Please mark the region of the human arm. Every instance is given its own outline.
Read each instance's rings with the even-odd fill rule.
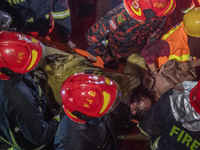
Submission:
[[[143,86],[146,88],[151,89],[154,83],[154,79],[152,78],[146,65],[146,63],[144,59],[140,54],[135,53],[133,54],[132,55],[128,57],[127,61],[124,67],[123,73],[132,75],[133,76],[140,76],[142,79]]]
[[[198,57],[197,59],[190,61],[183,62],[178,65],[178,68],[184,71],[187,71],[193,68],[200,66],[200,60]]]
[[[88,122],[85,124],[80,124],[73,121],[66,115],[62,118],[62,119],[57,130],[54,142],[54,149],[57,150],[90,150],[97,149],[97,148],[104,140],[106,134],[105,130],[106,131],[104,123],[101,121],[100,123],[92,122],[89,126],[89,122]]]
[[[87,30],[85,36],[88,43],[93,50],[95,52],[100,56],[101,56],[103,52],[101,53],[97,52],[100,50],[100,47],[106,47],[107,43],[109,43],[109,41],[106,41],[111,34],[115,32],[116,29],[120,26],[120,22],[118,21],[119,15],[124,15],[125,9],[123,5],[119,5],[114,9],[108,12],[105,16],[101,17],[98,21]],[[124,18],[124,22],[126,19],[128,18]]]
[[[170,55],[170,51],[169,44],[168,45],[167,41],[161,40],[159,40],[150,44],[148,44],[142,49],[141,54],[141,55],[145,60],[148,66],[151,71],[151,72],[155,71],[156,67],[155,63],[157,58],[159,57],[168,56]]]
[[[44,145],[52,141],[53,141],[59,122],[55,119],[51,117],[47,117],[49,111],[46,110],[45,103],[42,101],[38,99],[40,99],[36,93],[28,87],[22,82],[18,84],[13,85],[11,89],[9,91],[9,95],[7,95],[8,102],[7,107],[8,112],[7,112],[16,126],[17,126],[24,137],[27,140],[34,145],[39,146]]]

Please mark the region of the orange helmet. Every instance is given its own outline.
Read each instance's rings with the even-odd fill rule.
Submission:
[[[84,74],[80,73],[82,74],[76,74],[71,76],[65,80],[61,88],[61,97],[63,104],[63,108],[67,116],[72,120],[78,123],[85,123],[95,118],[97,118],[114,110],[119,103],[121,99],[121,91],[118,85],[112,80],[103,76],[99,76],[91,74]]]
[[[162,17],[171,14],[174,10],[176,6],[176,0],[123,0],[124,4],[125,7],[127,11],[130,15],[132,17],[137,20],[144,20],[155,17],[155,16]]]
[[[194,87],[191,91],[189,96],[191,105],[194,109],[196,112],[200,114],[200,80],[195,87],[194,85]]]
[[[34,68],[38,67],[42,62],[45,56],[45,50],[43,45],[37,40],[31,37],[30,36],[15,32],[5,31],[1,31],[0,34],[0,79],[4,79],[5,80],[10,78],[9,73],[9,72],[20,73],[22,74],[30,71]]]

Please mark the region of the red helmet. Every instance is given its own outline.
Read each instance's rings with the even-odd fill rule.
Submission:
[[[123,0],[124,4],[127,11],[130,15],[132,17],[137,20],[145,20],[149,18],[151,18],[156,15],[156,16],[161,17],[171,14],[174,10],[176,6],[176,0]]]
[[[30,36],[15,32],[6,31],[2,31],[1,33],[0,31],[0,68],[6,68],[16,73],[22,73],[20,74],[26,73],[39,66],[42,62],[45,56],[45,51],[44,47],[39,41],[34,38],[30,37]],[[11,78],[2,73],[0,73],[0,79],[8,79]]]
[[[66,79],[63,84],[61,88],[61,97],[63,104],[63,108],[68,117],[72,120],[78,123],[85,123],[95,118],[97,118],[114,110],[119,103],[121,99],[121,91],[118,85],[113,81],[103,76],[99,76],[91,74],[75,74]]]
[[[191,91],[189,96],[191,105],[194,109],[196,112],[200,114],[200,80],[195,87],[194,85],[194,87]]]

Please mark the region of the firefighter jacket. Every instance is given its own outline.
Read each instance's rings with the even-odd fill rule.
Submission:
[[[71,20],[69,7],[68,2],[68,0],[1,0],[0,3],[0,10],[2,10],[10,14],[13,20],[11,27],[14,27],[18,29],[16,30],[21,32],[28,31],[35,31],[39,32],[39,36],[45,36],[44,34],[48,31],[51,26],[53,26],[53,20],[55,23],[55,25],[63,41],[68,41],[69,36],[71,32]]]
[[[106,65],[107,64],[120,61],[125,62],[130,55],[135,52],[140,52],[144,46],[148,43],[154,42],[158,39],[162,32],[161,31],[165,23],[166,17],[162,18],[156,17],[143,21],[141,24],[136,20],[131,17],[126,10],[123,3],[112,10],[108,12],[105,16],[100,19],[92,26],[88,29],[85,36],[87,41],[94,52],[102,58]]]
[[[53,142],[57,128],[59,123],[54,117],[50,110],[48,108],[46,99],[43,93],[39,89],[38,85],[34,81],[32,77],[29,73],[19,76],[8,80],[0,80],[0,93],[1,97],[0,102],[0,116],[1,120],[0,125],[0,137],[5,141],[9,142],[14,148],[20,149],[33,150],[37,148],[39,149],[43,147],[48,143]]]
[[[62,118],[62,119],[57,130],[54,142],[54,149],[57,150],[117,150],[116,142],[116,138],[110,129],[111,129],[109,124],[111,123],[109,116],[105,116],[88,122],[84,124],[77,123],[73,121],[66,115]]]
[[[188,37],[184,30],[184,26],[183,21],[172,28],[168,33],[164,35],[161,39],[167,41],[167,42],[169,45],[170,50],[170,54],[167,58],[167,56],[163,57],[165,58],[161,57],[158,58],[159,66],[162,64],[163,64],[170,59],[176,59],[178,61],[183,62],[181,61],[186,61],[190,59],[190,50],[188,44]]]
[[[199,47],[199,42],[198,40],[195,44],[195,41],[199,39],[193,37],[189,37],[185,32],[184,30],[184,26],[183,21],[172,28],[169,32],[162,36],[161,40],[155,42],[148,45],[147,45],[142,49],[141,54],[145,59],[148,65],[156,62],[157,60],[158,64],[158,68],[159,67],[163,64],[164,64],[170,59],[174,59],[180,62],[186,61],[188,60],[192,60],[196,57],[200,55],[195,51],[199,50],[198,45]],[[192,45],[197,45],[197,48],[191,47],[189,46]],[[192,55],[193,57],[190,56]]]
[[[197,83],[196,81],[185,81],[177,86],[176,88],[168,90],[167,92],[163,94],[161,98],[155,103],[148,113],[140,123],[139,125],[142,132],[150,136],[151,136],[151,149],[154,150],[195,150],[200,149],[200,115],[193,108],[190,103],[189,95],[191,90]]]

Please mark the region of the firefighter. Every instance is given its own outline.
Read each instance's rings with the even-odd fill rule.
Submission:
[[[200,65],[200,59],[199,61],[200,56],[199,49],[200,47],[199,42],[200,44],[199,37],[200,37],[199,26],[200,16],[199,18],[200,12],[200,7],[195,7],[189,11],[184,15],[183,20],[183,21],[178,24],[171,29],[168,33],[162,36],[161,40],[155,42],[145,46],[141,52],[142,57],[144,57],[151,71],[154,71],[158,67],[165,63],[170,59],[174,59],[181,62],[188,61],[184,63],[182,63],[182,68],[189,69],[193,67],[196,67]]]
[[[75,74],[67,78],[62,85],[60,94],[63,104],[63,109],[66,115],[62,119],[60,123],[55,137],[54,146],[56,150],[60,149],[75,150],[97,150],[101,149],[106,150],[117,150],[116,140],[111,128],[112,122],[110,118],[107,114],[113,111],[118,105],[121,99],[121,90],[116,82],[110,79],[103,76],[99,76],[91,74],[78,73],[80,74]]]
[[[30,31],[37,32],[39,36],[44,38],[48,38],[49,32],[51,32],[55,25],[55,27],[59,34],[63,43],[68,47],[70,52],[71,52],[75,45],[71,40],[70,33],[71,35],[71,18],[70,11],[68,3],[68,0],[45,0],[39,1],[23,0],[19,1],[13,0],[1,0],[0,3],[0,10],[4,11],[10,14],[13,20],[13,23],[11,24],[11,28],[14,27],[16,28],[16,31],[27,34],[29,34]]]
[[[131,54],[137,52],[139,53],[146,44],[151,43],[157,40],[160,36],[162,32],[162,29],[165,24],[166,20],[166,16],[170,14],[174,11],[176,4],[176,0],[124,0],[122,4],[118,5],[117,7],[110,11],[103,17],[100,19],[92,26],[88,29],[85,36],[90,48],[86,50],[91,54],[87,57],[92,61],[96,61],[96,56],[102,57],[105,67],[113,69],[118,69],[118,63],[120,62],[124,63]]]
[[[1,31],[0,34],[0,93],[1,97],[0,102],[0,116],[1,120],[0,125],[0,138],[7,143],[14,147],[12,149],[46,149],[52,149],[53,145],[52,145],[54,138],[59,122],[59,115],[55,114],[55,115],[51,112],[48,106],[46,98],[44,94],[41,89],[35,81],[33,77],[33,71],[43,62],[45,55],[45,50],[43,45],[38,41],[30,36],[24,35],[20,33],[8,31]]]
[[[190,150],[196,150],[200,149],[200,125],[199,127],[200,121],[200,81],[185,81],[173,89],[168,90],[153,106],[148,113],[139,124],[142,133],[146,134],[151,136],[151,149],[154,150]]]

